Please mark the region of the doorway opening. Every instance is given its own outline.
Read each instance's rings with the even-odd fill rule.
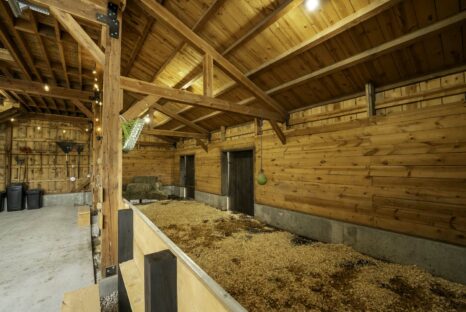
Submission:
[[[194,155],[185,155],[180,157],[180,184],[184,189],[184,198],[193,199],[195,198],[195,160]]]
[[[223,152],[222,157],[222,193],[228,196],[228,209],[231,210],[254,216],[254,155],[252,150],[245,150],[243,151],[239,151]]]

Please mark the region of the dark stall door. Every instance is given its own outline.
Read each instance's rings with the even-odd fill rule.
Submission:
[[[181,156],[180,161],[180,173],[181,185],[186,188],[186,198],[194,199],[195,193],[195,164],[194,155],[187,155],[185,156]]]
[[[230,209],[236,211],[244,213],[253,216],[254,214],[254,184],[253,172],[254,168],[253,161],[253,151],[251,150],[246,151],[230,152],[229,160],[228,191],[230,203]]]

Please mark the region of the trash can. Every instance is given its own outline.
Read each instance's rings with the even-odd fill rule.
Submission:
[[[12,184],[7,187],[7,211],[16,211],[23,210],[25,207],[24,193],[25,187],[23,184]]]
[[[1,191],[0,194],[0,211],[1,213],[4,209],[4,205],[6,194],[6,192],[5,191]]]
[[[27,209],[38,209],[42,207],[42,190],[40,189],[31,189],[26,191],[27,203]]]

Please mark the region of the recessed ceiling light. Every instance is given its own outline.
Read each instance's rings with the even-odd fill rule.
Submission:
[[[318,7],[320,3],[320,1],[318,0],[305,0],[305,6],[308,11],[315,11]]]

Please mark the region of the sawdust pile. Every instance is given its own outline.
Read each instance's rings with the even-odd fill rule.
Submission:
[[[450,282],[433,276],[417,267],[387,263],[361,254],[344,245],[320,243],[269,227],[247,216],[219,211],[204,204],[191,201],[165,201],[141,207],[141,210],[202,268],[240,303],[250,311],[466,311],[466,286]]]

